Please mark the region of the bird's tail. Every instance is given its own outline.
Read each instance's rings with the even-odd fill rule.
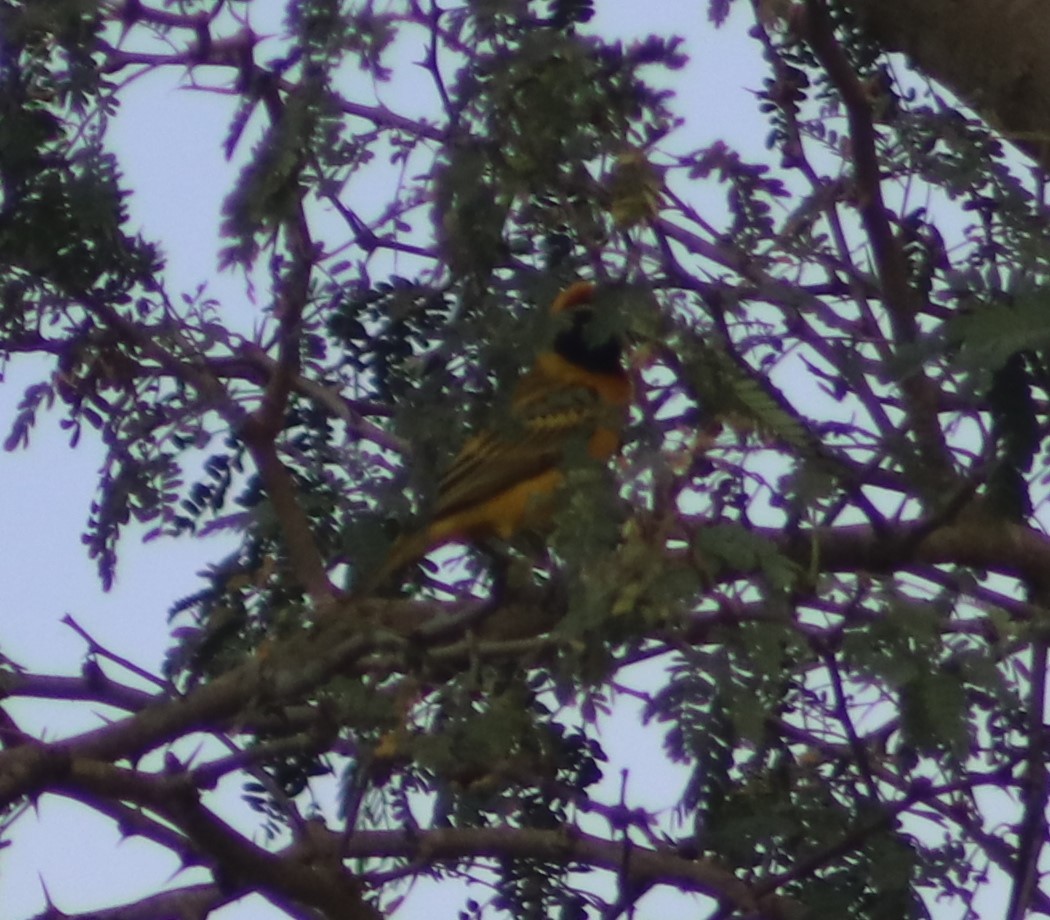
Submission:
[[[360,595],[369,595],[388,590],[394,586],[394,580],[405,568],[423,557],[430,548],[430,536],[426,528],[406,533],[396,539],[389,549],[383,562],[375,571],[363,579],[360,588],[353,593]]]

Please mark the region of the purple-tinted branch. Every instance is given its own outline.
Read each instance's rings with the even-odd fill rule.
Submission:
[[[188,29],[194,31],[207,27],[221,7],[218,3],[212,13],[182,14],[146,5],[142,0],[126,0],[118,5],[115,11],[119,19],[126,24],[144,22],[164,27]]]
[[[95,669],[89,675],[74,677],[17,672],[4,673],[0,678],[4,698],[41,699],[102,704],[130,712],[139,712],[160,699],[156,695],[118,683],[102,673],[100,669]]]
[[[164,681],[145,669],[135,664],[128,659],[113,652],[100,643],[69,614],[65,614],[61,622],[75,631],[88,645],[90,653],[100,656],[112,662],[132,674],[147,682],[152,684],[163,690],[168,688],[168,684]]]
[[[61,791],[78,795],[88,794],[131,802],[146,808],[173,823],[207,855],[220,873],[238,889],[261,890],[322,910],[326,916],[360,920],[379,920],[380,915],[363,900],[360,885],[339,860],[305,847],[298,852],[273,853],[252,842],[219,818],[201,802],[199,791],[189,781],[187,775],[151,776],[96,761],[74,759],[58,787]]]
[[[262,743],[249,748],[238,749],[228,755],[191,769],[190,773],[194,785],[200,788],[212,788],[225,776],[236,771],[250,769],[262,761],[284,755],[319,753],[329,748],[334,739],[319,735],[316,731],[296,734]]]
[[[687,858],[671,847],[661,848],[632,845],[626,860],[623,842],[584,834],[572,828],[549,830],[491,827],[475,829],[447,829],[428,831],[358,831],[343,844],[347,858],[390,858],[419,859],[426,863],[485,858],[498,859],[535,859],[563,864],[573,863],[625,874],[632,883],[667,884],[683,890],[698,891],[730,902],[746,913],[772,920],[790,917],[799,906],[788,899],[773,895],[758,897],[749,885],[735,877],[732,872],[710,861]]]
[[[220,908],[237,900],[249,892],[228,889],[224,886],[213,884],[200,884],[164,891],[138,900],[113,907],[73,913],[66,912],[45,914],[41,919],[48,917],[60,917],[64,920],[180,920],[192,917],[207,917]]]
[[[870,100],[835,36],[824,0],[805,0],[806,15],[798,20],[804,25],[806,39],[839,92],[846,110],[858,187],[858,207],[862,224],[871,246],[883,291],[881,297],[893,325],[898,345],[914,343],[918,335],[917,317],[922,304],[909,282],[906,257],[893,232],[882,193],[882,178]],[[937,389],[920,367],[901,380],[901,388],[908,400],[911,423],[930,474],[950,481],[954,472],[951,457],[937,421]]]

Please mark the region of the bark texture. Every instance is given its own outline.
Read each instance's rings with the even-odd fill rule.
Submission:
[[[983,116],[1010,141],[1045,167],[1050,165],[1050,29],[1050,10],[1038,0],[852,0],[851,5],[872,37],[889,48],[904,53],[917,68],[948,87]]]

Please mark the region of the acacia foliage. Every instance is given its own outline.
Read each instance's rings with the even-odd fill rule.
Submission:
[[[471,0],[462,4],[289,2],[279,37],[251,30],[252,3],[0,2],[0,347],[5,361],[30,353],[47,369],[25,392],[6,446],[31,450],[38,414],[57,412],[75,444],[87,429],[107,450],[83,539],[108,588],[125,532],[156,538],[227,531],[236,545],[174,609],[168,667],[143,689],[117,650],[92,645],[81,677],[62,679],[3,662],[5,697],[108,704],[122,716],[63,742],[33,737],[3,712],[0,797],[13,827],[21,805],[48,791],[77,800],[207,870],[208,879],[114,907],[113,917],[202,914],[256,891],[292,916],[393,916],[409,880],[470,880],[465,916],[620,916],[660,885],[700,894],[711,916],[925,916],[938,902],[970,906],[990,873],[1010,891],[1012,916],[1049,909],[1038,871],[1045,831],[1044,705],[1050,544],[1042,534],[1048,396],[1045,213],[1039,186],[987,129],[863,39],[841,7],[808,0],[777,21],[763,4],[749,34],[768,74],[755,104],[768,119],[767,157],[755,162],[722,141],[689,149],[690,111],[671,90],[690,49],[673,35],[620,43],[601,38],[587,0]],[[473,428],[490,423],[545,332],[541,305],[580,274],[604,283],[608,324],[631,333],[638,396],[623,456],[607,474],[574,464],[546,555],[525,544],[495,556],[467,547],[454,565],[424,568],[394,597],[356,594],[397,529],[425,511],[437,470]],[[222,264],[262,292],[249,336],[225,303],[169,289],[158,243],[129,229],[118,157],[104,142],[128,79],[157,70],[236,100],[225,146],[244,165],[224,204]],[[671,812],[651,815],[620,794],[598,730],[634,718],[656,727],[686,783]],[[210,789],[236,774],[264,838],[236,827]],[[635,782],[666,768],[642,760],[625,766]],[[213,743],[189,748],[177,742],[203,731]],[[643,705],[620,713],[625,690]]]

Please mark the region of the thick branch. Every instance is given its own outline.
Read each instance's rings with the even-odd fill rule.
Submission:
[[[820,571],[848,571],[889,572],[918,565],[941,564],[987,569],[1032,580],[1039,585],[1050,575],[1050,539],[1027,527],[992,518],[974,517],[928,531],[922,522],[899,525],[882,533],[866,526],[819,528],[788,535],[774,529],[763,531],[784,553],[806,567],[816,566]]]
[[[94,669],[87,676],[77,677],[37,674],[15,671],[0,671],[0,698],[25,698],[59,700],[82,703],[97,703],[132,712],[140,711],[157,699],[150,693],[118,683],[107,676],[99,669]]]
[[[296,858],[270,852],[256,845],[220,820],[200,802],[199,792],[185,777],[147,776],[138,772],[86,760],[75,760],[59,789],[66,792],[84,793],[134,802],[155,812],[176,825],[201,849],[211,857],[223,877],[233,880],[235,884],[287,896],[303,904],[319,908],[333,920],[379,920],[380,915],[362,899],[360,887],[351,874],[337,861],[317,859],[319,854],[303,852]]]
[[[237,900],[247,892],[232,892],[214,884],[199,884],[162,892],[135,901],[109,908],[93,910],[81,913],[70,913],[52,914],[48,916],[60,916],[65,920],[163,920],[171,918],[207,917],[225,905]]]
[[[301,635],[269,650],[265,658],[254,658],[180,699],[166,699],[158,696],[153,704],[131,717],[52,744],[24,743],[0,754],[0,808],[24,795],[36,794],[67,774],[73,761],[80,759],[107,761],[132,760],[190,731],[223,730],[233,720],[246,721],[255,706],[297,701],[336,673],[347,672],[360,657],[383,646],[377,638],[360,633],[356,617],[345,615],[331,617],[324,630]]]
[[[385,831],[357,832],[342,845],[347,858],[379,857],[417,859],[424,861],[454,861],[471,858],[516,859],[533,859],[565,864],[579,863],[619,873],[635,884],[668,884],[683,890],[693,890],[727,901],[748,914],[772,920],[794,916],[800,906],[786,898],[771,895],[759,898],[749,886],[735,877],[733,873],[709,861],[685,858],[672,848],[660,849],[626,844],[620,840],[607,840],[570,829],[550,830],[503,828],[447,829],[431,831]]]
[[[1050,99],[1045,88],[1050,85],[1050,30],[1045,29],[1045,5],[1031,0],[1002,0],[992,3],[987,0],[849,0],[849,6],[857,13],[860,22],[877,42],[907,55],[914,66],[952,90],[987,118],[1007,139],[1045,166],[1050,166]]]

